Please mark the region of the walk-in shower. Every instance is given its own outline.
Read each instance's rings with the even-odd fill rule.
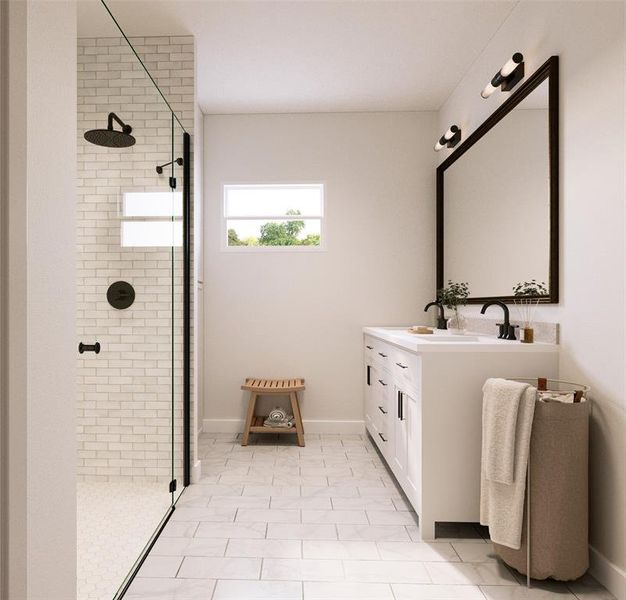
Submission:
[[[191,176],[190,137],[193,126],[193,80],[181,75],[193,70],[193,43],[191,37],[126,37],[103,1],[86,0],[79,5],[78,70],[77,344],[78,378],[78,600],[121,599],[158,534],[171,515],[179,495],[190,480],[190,362]]]

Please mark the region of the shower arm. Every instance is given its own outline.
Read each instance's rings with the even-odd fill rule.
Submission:
[[[173,164],[175,163],[180,166],[184,165],[183,164],[183,158],[176,158],[176,159],[166,163],[162,165],[157,165],[156,167],[156,171],[159,175],[163,173],[163,168]]]
[[[123,133],[128,134],[132,133],[132,127],[124,123],[115,113],[112,112],[108,114],[108,123],[107,127],[109,130],[113,130],[113,121],[115,120],[121,127]]]

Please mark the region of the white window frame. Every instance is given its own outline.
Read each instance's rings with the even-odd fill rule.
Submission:
[[[221,228],[220,237],[220,250],[224,252],[245,253],[270,252],[323,252],[327,250],[326,219],[327,215],[326,202],[326,183],[322,181],[297,181],[299,182],[249,183],[222,183],[222,199],[220,224]],[[311,187],[316,185],[321,191],[321,212],[319,216],[308,217],[304,215],[299,217],[281,215],[271,216],[272,215],[233,217],[227,217],[227,189],[236,189],[271,187],[294,188]],[[227,222],[235,220],[260,220],[277,221],[306,220],[313,219],[320,221],[320,245],[314,246],[228,246],[228,231]]]

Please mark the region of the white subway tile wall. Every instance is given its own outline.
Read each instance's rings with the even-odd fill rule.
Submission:
[[[78,200],[77,223],[78,297],[77,338],[86,343],[101,342],[101,354],[86,353],[79,356],[78,395],[78,473],[82,481],[117,481],[168,482],[172,473],[172,434],[174,438],[174,471],[179,477],[182,469],[182,386],[183,248],[123,248],[120,241],[122,192],[168,191],[169,168],[158,176],[155,166],[172,160],[172,117],[168,108],[123,38],[81,38],[78,42]],[[194,104],[194,41],[192,36],[131,38],[131,41],[186,130],[193,134]],[[113,112],[132,127],[136,144],[130,148],[114,149],[91,145],[82,138],[86,130],[106,127],[108,112]],[[116,280],[130,281],[136,292],[134,305],[119,311],[108,304],[105,291]],[[174,121],[174,159],[182,155],[182,128]],[[178,188],[182,187],[182,167],[175,165]]]

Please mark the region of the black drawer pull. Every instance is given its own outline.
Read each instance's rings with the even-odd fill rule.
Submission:
[[[378,381],[381,385],[386,386],[388,385],[381,379],[378,380]]]
[[[378,433],[379,436],[383,442],[387,442],[387,439],[380,433]]]
[[[369,350],[373,350],[373,347],[368,345],[366,345],[366,348]]]
[[[382,406],[378,406],[379,410],[385,415],[389,413],[388,412],[384,410]]]
[[[409,367],[406,365],[404,365],[399,362],[394,363],[401,368],[403,369],[407,369]]]
[[[403,403],[403,392],[399,390],[398,391],[398,411],[397,415],[399,420],[402,421],[404,420]]]
[[[95,354],[99,354],[101,347],[100,343],[98,342],[92,345],[90,344],[85,344],[81,342],[80,342],[78,346],[78,350],[80,354],[82,354],[87,351],[90,352],[94,352]]]
[[[381,352],[378,352],[379,355],[384,358],[387,358],[387,355]]]

